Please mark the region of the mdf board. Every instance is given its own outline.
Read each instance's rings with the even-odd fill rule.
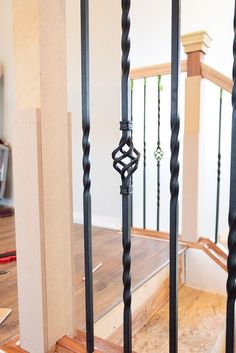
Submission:
[[[2,324],[5,319],[11,314],[12,310],[13,309],[5,308],[0,308],[0,324]]]

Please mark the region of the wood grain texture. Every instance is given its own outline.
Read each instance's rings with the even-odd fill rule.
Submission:
[[[86,353],[86,345],[73,338],[67,337],[69,336],[64,336],[58,341],[56,345],[56,349],[55,353]],[[95,353],[103,353],[99,350],[95,349],[94,352]]]
[[[122,302],[123,288],[121,280],[122,272],[122,264],[121,260],[122,254],[121,233],[109,230],[95,228],[93,234],[93,264],[95,268],[100,263],[104,264],[94,275],[94,303],[95,321],[112,309],[113,307]],[[136,236],[132,238],[132,292],[139,286],[143,284],[152,276],[168,261],[169,253],[169,247],[168,243],[162,241],[156,242],[156,239],[147,239]],[[76,254],[76,284],[77,306],[77,327],[84,329],[85,320],[84,311],[84,296],[83,265],[83,249],[81,245]],[[82,246],[81,226],[75,226],[75,233]]]
[[[20,347],[20,343],[19,338],[17,335],[15,338],[9,341],[1,347],[0,346],[0,351],[2,348],[3,352],[14,353],[28,353],[28,352]]]
[[[160,64],[149,66],[131,69],[130,76],[131,79],[139,79],[147,77],[152,77],[160,75],[167,75],[171,74],[171,63],[162,63],[164,64]],[[187,62],[188,61],[184,60],[182,61],[181,62],[181,72],[186,72],[187,70]]]
[[[123,348],[118,345],[100,338],[96,337],[95,338],[95,347],[103,352],[116,353],[121,353],[123,352]],[[84,332],[80,330],[77,330],[77,333],[75,337],[78,341],[85,344],[86,340],[86,336]]]
[[[188,248],[192,248],[197,249],[203,251],[224,270],[227,271],[227,256],[220,248],[217,244],[212,245],[214,244],[211,240],[204,238],[199,238],[199,241],[195,243],[196,242],[190,242],[182,240],[180,235],[179,244],[180,245],[181,245]],[[132,231],[135,236],[136,236],[140,235],[144,237],[158,239],[163,240],[167,240],[168,242],[169,236],[167,233],[159,232],[152,230],[145,229],[139,228],[133,228]]]
[[[3,345],[5,346],[0,346],[0,352],[3,353],[28,353],[28,352],[24,350],[19,347],[13,347],[7,346]]]
[[[195,76],[200,76],[201,74],[201,59],[202,55],[203,55],[201,51],[195,51],[197,52],[192,52],[188,53],[187,58],[187,75],[188,77]]]
[[[225,90],[230,93],[232,92],[233,83],[231,79],[222,74],[216,70],[212,68],[204,63],[201,63],[201,73],[202,77],[207,79]]]
[[[107,229],[93,228],[93,263],[95,268],[101,261],[103,266],[94,274],[94,298],[95,320],[97,320],[112,308],[122,301],[122,264],[121,260],[122,248],[121,233]],[[151,239],[147,239],[143,237],[132,236],[132,290],[142,285],[162,267],[168,261],[169,253],[169,249],[168,242]],[[0,302],[2,307],[8,307],[13,310],[11,315],[4,321],[0,327],[0,344],[2,344],[19,333],[17,295],[17,281],[16,262],[1,265],[0,270],[11,271],[0,277]],[[83,246],[82,225],[74,225],[74,244],[75,270],[76,308],[77,327],[83,329],[85,325],[84,300],[84,293]],[[14,216],[8,218],[0,219],[0,250],[4,251],[15,248],[15,239]]]
[[[10,339],[14,337],[18,332],[18,314],[17,291],[17,279],[16,262],[10,262],[12,263],[0,264],[0,270],[2,274],[0,276],[0,303],[1,307],[8,307],[12,309],[12,313],[10,315],[0,326],[0,343],[4,343],[5,341]],[[14,217],[7,217],[9,218],[0,219],[0,251],[5,251],[15,249],[15,238]]]

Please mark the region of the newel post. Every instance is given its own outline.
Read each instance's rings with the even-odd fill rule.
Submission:
[[[71,153],[70,126],[67,109],[66,52],[66,15],[65,0],[52,1],[42,0],[34,0],[28,1],[12,0],[13,33],[14,47],[15,103],[15,109],[13,129],[13,159],[17,262],[20,339],[21,347],[32,353],[51,353],[55,351],[56,341],[63,336],[74,334],[74,292],[72,238],[72,197],[71,174]]]
[[[187,55],[187,77],[185,81],[185,121],[184,132],[183,155],[183,201],[182,224],[182,229],[183,239],[187,241],[196,242],[199,237],[199,197],[199,148],[200,126],[201,102],[201,86],[202,82],[201,69],[201,62],[206,54],[211,42],[210,36],[204,31],[197,32],[186,34],[181,37],[184,50]]]

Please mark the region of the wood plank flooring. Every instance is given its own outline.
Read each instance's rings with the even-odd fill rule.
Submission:
[[[121,233],[116,231],[97,228],[93,228],[93,268],[102,263],[102,266],[94,273],[94,316],[96,320],[122,300],[122,284],[121,279],[122,269],[121,256],[122,252],[121,237]],[[136,236],[132,238],[132,289],[137,288],[153,275],[163,266],[168,262],[169,251],[168,246],[168,242],[144,238]],[[12,313],[0,326],[0,343],[4,343],[18,333],[17,285],[16,278],[16,262],[7,264],[0,264],[0,271],[10,271],[0,276],[0,307],[8,307],[12,309]],[[81,225],[74,225],[74,256],[76,272],[75,285],[75,291],[77,298],[77,327],[83,329],[85,320],[84,309],[83,250],[83,229]],[[0,251],[8,250],[15,247],[14,217],[8,217],[10,218],[0,219]]]

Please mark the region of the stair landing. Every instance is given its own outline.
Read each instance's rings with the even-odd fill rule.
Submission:
[[[225,327],[225,318],[226,298],[217,294],[210,293],[184,286],[179,292],[179,353],[200,353],[221,352],[215,348],[223,343]],[[136,352],[149,353],[164,353],[168,352],[168,334],[169,330],[168,323],[169,316],[168,303],[138,332],[134,339],[133,347]],[[221,338],[222,342],[219,342]]]

